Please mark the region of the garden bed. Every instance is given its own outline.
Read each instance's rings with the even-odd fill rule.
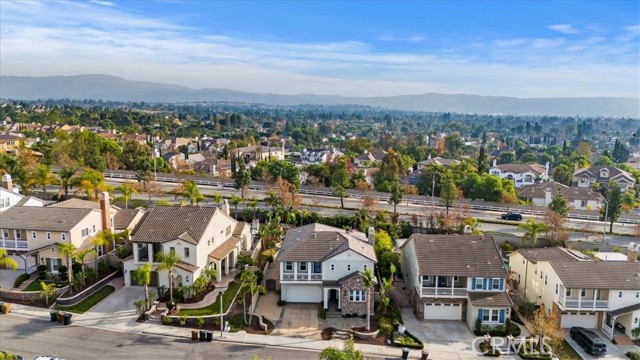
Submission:
[[[103,287],[77,304],[70,306],[62,306],[56,305],[54,309],[81,314],[85,313],[87,311],[107,297],[116,290],[113,286],[108,285]]]
[[[220,297],[218,296],[213,304],[207,306],[202,308],[192,309],[181,309],[178,314],[178,316],[197,316],[216,315],[220,315]],[[228,288],[224,291],[223,296],[223,311],[227,311],[237,294],[241,286],[241,282],[234,281],[229,284]]]
[[[331,327],[329,327],[322,330],[321,335],[322,340],[331,340],[333,334],[335,330],[335,328]]]

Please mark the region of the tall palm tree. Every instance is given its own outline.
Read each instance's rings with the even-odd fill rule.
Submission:
[[[43,190],[44,198],[46,199],[47,192],[46,191],[46,186],[49,185],[55,184],[57,179],[53,174],[52,169],[50,166],[43,164],[39,164],[34,170],[31,174],[27,182],[33,185],[31,186],[39,186]]]
[[[64,190],[65,199],[68,199],[69,195],[68,193],[69,189],[72,185],[72,179],[76,174],[79,168],[71,166],[62,167],[58,173],[58,179],[60,183],[60,189],[58,192],[59,196]]]
[[[149,309],[149,302],[148,287],[151,281],[151,277],[152,267],[151,263],[145,263],[144,265],[138,268],[134,272],[134,278],[135,282],[139,285],[143,285],[145,293],[145,311]]]
[[[244,294],[250,293],[252,298],[257,292],[264,291],[264,287],[257,283],[257,275],[252,271],[248,270],[244,270],[240,275],[240,279],[243,283],[242,288],[243,299],[244,299]],[[254,304],[250,307],[249,316],[249,324],[253,316],[253,311],[255,308]],[[246,307],[244,308],[245,320],[245,324],[247,324],[246,315]],[[244,300],[243,304],[247,302]]]
[[[525,223],[521,224],[517,227],[520,229],[525,230],[525,234],[522,239],[522,245],[524,245],[525,240],[529,239],[531,245],[533,246],[536,244],[538,236],[540,233],[545,231],[547,227],[543,222],[536,221],[535,219],[530,219]]]
[[[363,283],[367,290],[366,298],[367,308],[367,312],[366,325],[365,330],[369,331],[370,327],[370,308],[371,294],[371,290],[374,284],[374,277],[373,273],[371,269],[368,269],[362,273],[362,277]]]
[[[280,202],[278,197],[275,191],[273,190],[269,190],[267,194],[267,197],[263,200],[272,207],[272,209],[276,207],[279,203]]]
[[[120,192],[121,196],[117,199],[122,199],[125,203],[125,209],[128,209],[128,203],[131,199],[133,195],[138,193],[137,187],[136,187],[134,183],[130,182],[126,181],[128,182],[125,182],[121,185],[115,188]]]
[[[112,190],[114,188],[107,184],[106,185],[104,177],[102,173],[96,170],[89,168],[85,168],[81,174],[74,177],[71,181],[72,185],[78,187],[77,193],[86,193],[88,200],[95,200],[99,192]]]
[[[256,211],[258,207],[258,201],[256,200],[251,200],[248,205],[251,210],[252,210],[253,214],[253,219],[255,219],[256,215]]]
[[[216,192],[213,196],[215,201],[219,207],[222,202],[224,198],[223,195],[218,192]]]
[[[73,258],[77,260],[80,264],[82,268],[82,271],[84,274],[85,270],[85,260],[87,256],[87,255],[96,253],[96,249],[94,248],[86,248],[81,250],[79,249],[73,254]],[[83,287],[85,284],[85,277],[83,277]]]
[[[70,243],[63,242],[58,244],[58,252],[61,254],[66,256],[66,260],[68,275],[67,277],[71,283],[72,277],[72,268],[70,260],[73,257],[77,250],[77,247]],[[72,286],[70,286],[69,290],[72,294]]]
[[[157,261],[161,264],[159,264],[157,269],[158,271],[167,270],[168,274],[169,285],[170,293],[170,302],[174,303],[173,302],[173,290],[172,271],[175,269],[176,265],[182,261],[180,257],[173,252],[162,252],[158,254]]]
[[[235,217],[237,220],[238,212],[238,206],[242,200],[241,198],[234,194],[231,197],[230,201],[229,201],[231,205],[233,205],[235,209]]]
[[[197,185],[194,181],[189,180],[185,180],[177,191],[176,198],[179,196],[189,200],[191,205],[196,205],[201,201],[207,199],[200,191]]]
[[[109,246],[110,242],[114,237],[110,230],[106,229],[99,233],[95,238],[90,241],[94,247],[95,253],[96,255],[94,263],[95,263],[95,270],[98,274],[98,248],[103,247],[104,250]]]
[[[6,249],[2,248],[0,248],[0,267],[9,268],[10,268],[14,271],[17,269],[18,265],[16,261],[8,256],[8,253]]]

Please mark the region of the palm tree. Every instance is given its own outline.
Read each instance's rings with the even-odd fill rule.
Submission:
[[[128,209],[128,203],[131,199],[133,195],[138,193],[137,186],[136,188],[135,184],[127,181],[128,182],[125,182],[121,185],[115,188],[121,193],[121,195],[118,199],[124,200],[125,204],[125,209]]]
[[[298,211],[298,215],[300,222],[300,226],[304,226],[303,225],[304,220],[308,219],[312,214],[311,211],[303,209],[302,209]]]
[[[530,219],[525,223],[521,224],[517,227],[520,229],[525,230],[525,234],[522,239],[522,245],[524,245],[525,239],[529,239],[531,245],[533,246],[536,244],[538,236],[540,233],[546,230],[546,225],[542,222],[537,221],[534,219]]]
[[[255,219],[256,215],[256,211],[258,207],[258,201],[256,200],[251,200],[249,203],[249,208],[252,210],[253,214],[253,219]]]
[[[182,261],[180,257],[173,252],[166,253],[162,252],[158,254],[157,261],[161,264],[159,264],[157,269],[158,271],[167,270],[168,274],[169,285],[170,293],[170,302],[173,303],[173,290],[172,271],[175,269],[176,265]]]
[[[72,185],[72,179],[75,175],[79,168],[70,166],[64,166],[58,173],[58,177],[60,184],[60,189],[57,194],[61,194],[64,190],[65,199],[68,199],[69,195],[68,193],[69,189]]]
[[[134,278],[135,282],[139,285],[143,285],[145,294],[145,311],[149,309],[149,302],[148,287],[151,281],[151,277],[152,267],[151,263],[146,263],[134,271]]]
[[[18,265],[16,261],[8,256],[8,253],[6,249],[2,248],[0,248],[0,267],[9,268],[10,268],[14,271],[17,269]]]
[[[95,270],[98,274],[98,248],[103,247],[104,250],[109,246],[110,242],[114,237],[110,230],[106,229],[99,233],[91,242],[94,247],[96,256],[95,259]]]
[[[49,165],[41,164],[36,167],[36,169],[32,173],[27,182],[33,185],[31,186],[38,186],[43,189],[44,198],[46,199],[47,192],[46,191],[46,185],[56,184],[56,178],[53,174],[52,169]]]
[[[223,195],[218,192],[216,192],[213,196],[214,199],[218,206],[219,207],[222,202],[224,198]]]
[[[178,190],[176,197],[180,196],[184,198],[189,200],[191,205],[196,205],[201,201],[207,199],[200,191],[197,185],[194,181],[189,180],[185,180]]]
[[[89,200],[94,200],[99,192],[106,191],[113,189],[114,188],[107,184],[106,185],[104,177],[102,173],[96,170],[89,168],[85,168],[81,174],[71,179],[72,185],[78,187],[77,193],[85,192]]]
[[[71,273],[72,272],[72,268],[70,260],[73,257],[77,250],[77,247],[70,243],[63,242],[58,244],[58,252],[61,254],[66,256],[66,260],[68,275],[67,277],[71,283],[72,276]],[[72,288],[70,285],[69,290],[72,294]]]
[[[48,305],[49,303],[49,298],[54,299],[55,297],[56,286],[54,282],[49,284],[41,281],[40,284],[42,290],[40,292],[40,297],[45,299],[45,304]]]
[[[246,292],[250,293],[252,298],[257,293],[265,290],[264,287],[257,283],[257,275],[253,272],[248,270],[244,270],[240,275],[240,279],[243,283],[242,287],[243,299]],[[255,308],[255,303],[250,307],[250,311],[249,322],[250,322],[253,316],[253,311]],[[247,324],[246,315],[246,307],[244,308],[245,320],[245,324]],[[242,302],[246,304],[246,301]]]
[[[230,201],[229,201],[231,205],[233,205],[235,209],[235,217],[237,220],[238,211],[238,207],[239,203],[243,200],[241,198],[234,194],[231,197]]]
[[[371,290],[374,284],[374,276],[372,270],[368,269],[362,273],[362,277],[363,283],[367,290],[366,299],[367,305],[367,314],[366,325],[365,330],[369,331],[370,327],[370,312]]]
[[[96,253],[96,249],[94,248],[87,248],[82,250],[78,249],[73,255],[73,258],[77,260],[80,264],[82,269],[83,274],[85,271],[85,260],[87,256],[87,255]],[[85,284],[85,278],[83,277],[82,285],[84,286]]]
[[[273,190],[269,190],[267,194],[267,196],[264,200],[266,203],[272,207],[272,209],[279,205],[279,199],[275,191]]]

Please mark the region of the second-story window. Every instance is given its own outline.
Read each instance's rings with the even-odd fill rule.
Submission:
[[[363,266],[363,270],[366,271],[367,269],[367,264],[364,264]]]
[[[500,279],[492,279],[492,289],[495,290],[499,290],[500,288]]]
[[[559,286],[560,285],[556,284],[555,289],[555,294],[558,294]]]
[[[545,275],[544,284],[547,285],[548,277],[546,276]]]
[[[19,239],[21,238],[21,230],[19,229],[17,229],[15,230],[16,234],[16,238]]]
[[[36,231],[32,231],[32,239],[36,239],[37,238],[37,234]]]
[[[322,272],[321,267],[321,262],[314,262],[313,265],[313,272],[317,274]]]
[[[170,247],[170,254],[175,254],[175,247]]]
[[[96,227],[95,223],[92,227],[92,232],[95,233],[96,231]]]
[[[299,271],[307,271],[307,262],[299,262]]]
[[[619,291],[618,296],[620,298],[624,297],[623,296],[623,292],[621,291]]]
[[[483,278],[476,278],[475,286],[475,290],[482,290],[483,288]]]
[[[581,289],[581,297],[585,297],[586,295],[586,289]]]
[[[9,233],[8,229],[2,229],[3,233],[3,237],[6,239],[10,238],[9,237]]]
[[[190,256],[190,249],[186,247],[184,249],[184,254],[185,258],[189,258]]]
[[[566,295],[566,296],[570,297],[571,295],[571,289],[566,289],[565,293]]]
[[[285,262],[285,270],[288,271],[292,271],[293,269],[293,263],[291,262]]]
[[[335,264],[332,263],[330,266],[330,270],[333,271],[335,270]]]

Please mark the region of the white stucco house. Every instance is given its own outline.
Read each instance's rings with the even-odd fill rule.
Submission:
[[[587,189],[596,184],[601,184],[605,186],[611,181],[616,181],[623,191],[628,190],[633,190],[635,186],[636,181],[632,174],[615,167],[594,166],[589,168],[584,168],[578,169],[574,172],[572,186],[580,188],[587,188]]]
[[[565,199],[571,208],[581,210],[595,210],[600,208],[604,202],[604,198],[600,193],[585,189],[570,187],[560,183],[552,181],[548,182],[522,186],[518,190],[518,197],[525,200],[530,200],[534,205],[547,207],[558,193]]]
[[[373,271],[377,261],[373,246],[375,237],[373,228],[369,228],[369,236],[355,230],[348,231],[316,223],[288,230],[277,256],[280,272],[279,280],[281,291],[281,300],[297,303],[322,303],[327,310],[332,305],[346,313],[358,313],[363,314],[366,310],[366,291],[361,282],[359,277],[363,271],[369,270]]]
[[[508,275],[499,250],[492,236],[413,234],[401,247],[401,267],[410,301],[415,310],[416,317],[420,320],[457,320],[465,322],[473,330],[476,319],[480,319],[483,325],[491,326],[504,324],[510,316],[512,303],[506,291],[506,280]]]
[[[612,339],[621,335],[631,337],[631,330],[640,326],[640,264],[637,260],[638,246],[634,244],[628,251],[628,261],[596,261],[580,252],[557,247],[519,250],[509,255],[511,276],[516,284],[517,291],[530,301],[544,307],[548,313],[557,312],[562,329],[576,326],[601,330]]]
[[[5,211],[16,205],[27,207],[33,206],[34,207],[43,207],[47,202],[41,199],[30,196],[21,195],[13,185],[11,175],[5,173],[2,177],[2,185],[0,188],[0,213]]]
[[[514,182],[517,188],[522,186],[535,184],[537,178],[541,182],[545,182],[549,180],[549,162],[544,166],[536,163],[532,164],[511,164],[513,163],[497,165],[497,161],[493,160],[493,165],[489,170],[489,174],[498,176],[504,179],[508,179]]]

